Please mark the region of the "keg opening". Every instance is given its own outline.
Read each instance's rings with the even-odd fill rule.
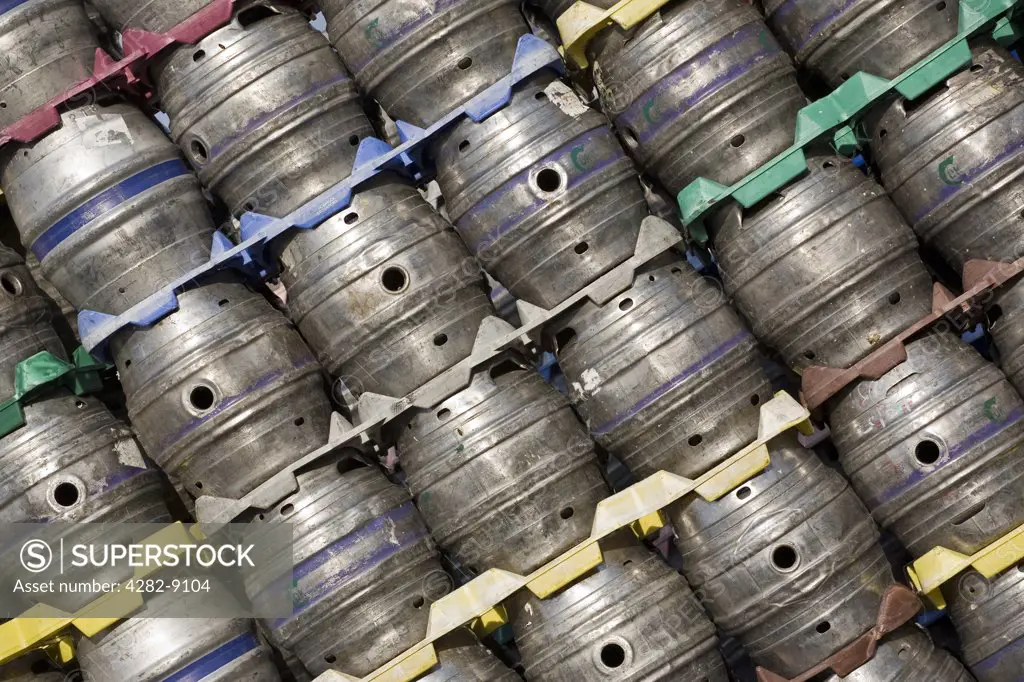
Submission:
[[[752,493],[751,489],[747,486],[744,486],[736,491],[736,497],[741,500],[747,499]]]
[[[425,604],[425,600],[423,596],[417,595],[411,602],[411,606],[416,609],[422,608]]]
[[[302,417],[297,417],[293,422],[294,425],[300,427],[304,425],[306,420]]]
[[[76,400],[75,405],[76,409],[83,409],[86,407],[86,403],[84,401],[80,400]]]
[[[205,50],[200,49],[193,53],[192,60],[197,63],[201,61],[206,55]]]
[[[127,359],[124,364],[124,366],[126,369],[131,367],[132,363],[132,361],[131,359]]]
[[[880,139],[884,139],[887,137],[888,133],[887,129],[883,128],[881,130],[880,128],[878,135]]]
[[[822,165],[822,169],[827,171],[836,168],[836,164],[832,161],[825,161]]]
[[[433,340],[434,345],[438,347],[444,346],[448,341],[448,335],[442,333],[435,336]]]
[[[630,298],[625,298],[619,303],[619,307],[620,311],[627,311],[631,309],[634,305],[634,301]]]
[[[471,146],[469,140],[463,140],[459,143],[458,148],[460,152],[464,152],[468,150]]]
[[[898,658],[904,660],[909,656],[910,652],[910,647],[906,645],[902,645],[899,650],[897,654]]]
[[[730,145],[734,148],[739,148],[744,144],[746,140],[744,135],[740,134],[734,136],[730,141]]]
[[[626,559],[622,564],[623,567],[627,567],[631,565],[633,563],[632,560],[628,559]]]
[[[213,391],[207,386],[200,385],[192,388],[189,394],[189,402],[196,410],[205,411],[210,409],[214,406],[215,398]]]
[[[354,147],[358,146],[360,139],[358,135],[351,135],[348,139],[349,144]]]
[[[326,654],[324,657],[325,662],[329,663],[327,664],[332,664],[336,663],[337,659],[335,655],[331,654]]]
[[[831,624],[827,621],[823,621],[817,625],[815,629],[818,634],[824,634],[831,630]]]
[[[194,487],[199,490],[203,490],[203,485],[201,481],[197,481],[194,483]]]
[[[557,170],[550,168],[544,168],[538,172],[535,181],[537,188],[544,192],[550,193],[558,191],[562,186],[562,177]]]
[[[3,291],[12,296],[20,296],[23,292],[23,285],[19,278],[9,272],[5,272],[0,277],[0,287]]]
[[[781,571],[787,571],[791,570],[797,565],[798,555],[796,551],[792,546],[786,545],[780,545],[773,550],[771,556],[771,561],[774,567]]]
[[[940,12],[945,10],[947,5],[946,6],[946,2],[942,1],[944,2],[939,2],[936,6],[936,10]]]
[[[927,439],[919,442],[915,448],[915,456],[918,461],[923,464],[933,464],[939,459],[940,453],[940,449],[937,443]]]
[[[573,507],[566,507],[559,511],[560,516],[563,520],[567,520],[573,517],[574,513]]]
[[[391,293],[399,293],[405,290],[408,285],[408,276],[403,268],[395,266],[390,266],[383,271],[381,275],[381,283],[385,290]]]
[[[281,516],[287,516],[294,511],[294,504],[288,503],[281,507],[280,512]]]
[[[674,267],[670,270],[671,274],[680,274],[683,272],[681,268],[675,267]]]
[[[443,408],[436,413],[437,419],[442,421],[448,418],[451,414],[451,409]]]
[[[248,27],[261,21],[279,14],[279,12],[271,7],[264,5],[258,5],[237,13],[237,18],[238,24],[243,28]]]
[[[803,355],[807,360],[811,360],[811,361],[815,360],[816,356],[816,353],[812,350],[808,350],[804,351]]]
[[[701,434],[695,434],[690,436],[687,442],[690,446],[694,447],[698,446],[702,443],[703,439]]]
[[[892,292],[888,297],[888,302],[892,305],[898,305],[901,301],[901,294],[898,292]]]
[[[457,67],[461,70],[467,70],[472,66],[473,62],[470,57],[462,57],[457,63]]]
[[[760,396],[757,394],[753,394],[750,398],[749,400],[751,405],[754,406],[758,406],[760,403]]]
[[[218,307],[222,308],[226,306],[230,303],[229,299],[220,299],[218,302]]]
[[[356,223],[359,219],[358,214],[354,212],[350,212],[344,216],[343,220],[345,224],[350,225]]]
[[[986,506],[986,502],[980,502],[953,519],[950,523],[954,526],[961,526],[982,512]]]
[[[255,203],[251,201],[248,201],[243,204],[243,212],[254,212],[256,208]]]
[[[71,482],[65,482],[60,483],[56,486],[53,492],[53,499],[56,504],[62,507],[69,507],[73,506],[79,501],[80,493],[78,486]]]
[[[208,151],[205,145],[200,140],[194,139],[189,143],[189,148],[194,162],[200,164],[205,164],[208,160]]]
[[[979,64],[975,64],[970,67],[970,71],[973,73],[978,73],[984,70],[984,66]]]
[[[7,103],[4,101],[0,101],[0,109],[6,109],[7,107]]]
[[[639,145],[639,140],[638,135],[634,129],[627,127],[624,131],[624,135],[628,145],[635,147]]]
[[[565,349],[576,338],[576,331],[570,327],[566,327],[556,333],[554,339],[556,352],[559,352]]]
[[[543,101],[543,100],[547,99],[547,94],[542,90],[535,93],[534,98],[539,101]]]
[[[574,247],[574,252],[579,255],[586,253],[589,248],[588,242],[581,242]]]
[[[603,646],[600,653],[601,662],[608,668],[619,668],[625,661],[625,652],[622,646],[616,643],[608,643]]]

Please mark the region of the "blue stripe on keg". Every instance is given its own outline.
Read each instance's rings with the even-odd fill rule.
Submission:
[[[42,260],[61,243],[89,223],[153,187],[173,178],[189,174],[189,169],[181,159],[172,159],[143,170],[98,194],[60,219],[48,229],[32,244],[31,249],[38,259]]]
[[[32,0],[0,0],[0,15],[12,10]]]
[[[177,672],[165,678],[163,682],[198,682],[231,663],[259,646],[259,642],[254,634],[250,632],[239,636],[223,645]]]

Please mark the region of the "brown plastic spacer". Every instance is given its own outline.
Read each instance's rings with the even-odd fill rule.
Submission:
[[[855,380],[862,377],[876,379],[906,360],[906,352],[903,345],[913,336],[945,316],[969,315],[976,298],[987,291],[1000,286],[1024,272],[1024,258],[1011,263],[977,260],[970,260],[965,264],[963,278],[966,291],[955,299],[950,291],[938,283],[933,285],[932,312],[855,364],[847,369],[813,366],[803,370],[800,397],[807,409],[814,410]],[[901,349],[897,352],[893,348],[897,346]]]
[[[825,671],[830,670],[840,677],[845,677],[871,660],[877,651],[878,642],[893,631],[911,620],[922,607],[921,601],[913,591],[902,585],[897,584],[889,587],[882,597],[875,625],[861,636],[822,662],[797,677],[790,679],[759,666],[756,668],[758,682],[805,682]]]

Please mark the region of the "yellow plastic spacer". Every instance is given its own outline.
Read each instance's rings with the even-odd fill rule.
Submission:
[[[656,533],[668,524],[660,510],[636,520],[630,525],[631,529],[638,538],[642,540]]]
[[[492,609],[474,620],[470,625],[470,627],[478,637],[482,638],[487,636],[508,622],[508,615],[503,605],[497,605]]]
[[[431,604],[426,638],[393,661],[375,671],[361,682],[411,682],[437,664],[433,643],[458,628],[469,623],[476,631],[492,629],[508,621],[501,603],[524,587],[539,598],[544,599],[572,584],[604,562],[599,541],[620,529],[629,528],[644,536],[665,525],[660,510],[694,492],[709,500],[717,499],[746,482],[769,465],[768,442],[794,427],[807,434],[813,431],[809,412],[786,392],[780,392],[761,407],[757,440],[694,481],[662,470],[601,502],[596,509],[590,537],[526,577],[498,569],[491,569]],[[356,678],[338,673],[326,673],[316,678],[315,682],[347,682]],[[433,659],[422,653],[428,649]]]
[[[669,0],[622,0],[606,10],[579,0],[555,20],[562,40],[564,56],[572,61],[581,69],[587,67],[586,47],[594,36],[613,24],[617,24],[624,29],[631,28],[653,14],[666,4]]]
[[[940,609],[945,608],[945,601],[941,592],[941,586],[968,568],[973,568],[986,578],[992,578],[1024,559],[1024,523],[1023,524],[970,557],[943,547],[934,548],[911,564],[907,569],[908,577],[917,591],[925,595]]]

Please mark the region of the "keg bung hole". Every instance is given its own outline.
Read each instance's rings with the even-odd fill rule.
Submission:
[[[736,491],[736,497],[741,500],[747,499],[752,493],[751,489],[747,486],[744,486]]]
[[[589,248],[588,242],[581,242],[574,247],[574,252],[579,255],[581,255],[587,252]]]
[[[537,186],[541,191],[549,193],[558,191],[562,186],[562,177],[555,169],[549,168],[544,168],[538,172],[535,181]]]
[[[803,352],[803,356],[808,360],[812,361],[816,359],[816,353],[812,350],[807,350]]]
[[[218,307],[222,308],[226,306],[230,303],[229,299],[222,299],[218,301]]]
[[[915,458],[922,464],[933,464],[939,459],[940,451],[938,444],[931,440],[926,439],[919,442],[915,447]]]
[[[936,10],[940,12],[945,10],[947,5],[946,2],[939,2],[936,6]]]
[[[442,333],[435,336],[433,340],[434,345],[438,347],[444,346],[448,342],[448,338],[446,334]]]
[[[899,650],[897,654],[898,658],[904,660],[909,656],[910,652],[910,647],[906,645],[902,645]]]
[[[86,403],[84,401],[80,400],[76,400],[75,403],[75,407],[78,409],[83,409],[86,407]]]
[[[970,71],[973,73],[978,73],[984,70],[983,66],[979,64],[975,64],[970,67]]]
[[[880,139],[884,139],[887,137],[888,133],[887,129],[884,128],[880,130],[878,134]]]
[[[7,103],[4,101],[0,101],[0,109],[6,109],[7,107]]]
[[[280,512],[281,516],[287,516],[291,514],[294,510],[294,504],[288,503],[281,507]]]
[[[459,143],[458,148],[460,152],[464,152],[468,150],[472,144],[467,140],[463,140]]]
[[[208,161],[208,151],[205,145],[198,139],[193,139],[189,144],[189,148],[194,162],[201,165],[204,164]]]
[[[416,609],[421,609],[425,604],[425,600],[423,596],[417,595],[411,602],[411,606]]]
[[[781,571],[788,571],[793,569],[797,564],[798,556],[796,551],[792,546],[786,545],[780,545],[773,550],[771,556],[771,561],[774,567]]]
[[[832,161],[825,161],[822,165],[822,169],[827,171],[830,170],[834,169],[837,165]]]
[[[3,291],[12,296],[20,296],[23,292],[23,285],[19,278],[9,272],[5,272],[0,277],[0,287]]]
[[[634,305],[634,301],[630,298],[625,298],[620,302],[618,306],[621,311],[627,311],[631,309]]]
[[[326,654],[324,657],[325,662],[329,664],[334,664],[337,660],[335,655],[331,654]]]
[[[391,293],[399,293],[405,290],[408,285],[408,276],[406,272],[403,268],[396,266],[390,266],[383,271],[381,275],[381,283],[385,290]]]
[[[616,643],[608,643],[603,646],[600,653],[601,662],[607,667],[612,669],[620,667],[625,661],[625,652],[622,646]]]
[[[437,412],[436,416],[438,420],[442,421],[448,418],[451,414],[451,409],[443,408]]]
[[[574,513],[574,509],[571,507],[565,507],[558,513],[563,520],[567,520],[573,517]]]
[[[205,58],[206,54],[205,50],[200,49],[193,53],[192,60],[193,58],[193,62],[198,62]]]
[[[888,297],[888,302],[892,305],[898,305],[901,301],[901,295],[898,291],[891,293]]]
[[[539,101],[543,101],[543,100],[547,99],[547,97],[546,93],[542,90],[535,93],[534,98]]]
[[[199,490],[203,490],[203,484],[201,481],[197,481],[194,483],[194,487]]]
[[[358,135],[351,135],[348,139],[350,146],[354,147],[358,146],[360,139]]]
[[[757,394],[753,394],[750,398],[749,400],[751,405],[754,406],[758,406],[760,402],[760,396]]]
[[[818,634],[824,634],[831,630],[831,626],[829,621],[823,621],[817,625],[815,629]]]
[[[687,442],[690,446],[694,447],[698,446],[702,443],[703,439],[702,435],[698,434],[693,434],[695,435],[690,436]]]
[[[304,417],[297,417],[293,422],[294,426],[300,427],[304,425],[305,421]]]
[[[730,144],[733,148],[737,148],[742,147],[746,140],[744,135],[739,134],[730,139]]]
[[[356,223],[359,219],[358,213],[353,212],[349,212],[351,213],[346,214],[343,220],[345,224],[350,225]]]
[[[192,388],[189,394],[189,402],[196,410],[205,411],[210,409],[214,406],[215,397],[213,391],[207,386],[200,385]]]
[[[473,62],[470,57],[462,57],[457,63],[457,67],[461,70],[467,70],[472,66]]]
[[[70,482],[62,482],[56,486],[53,492],[53,498],[55,503],[62,507],[69,507],[73,506],[79,501],[80,493],[78,486]]]

